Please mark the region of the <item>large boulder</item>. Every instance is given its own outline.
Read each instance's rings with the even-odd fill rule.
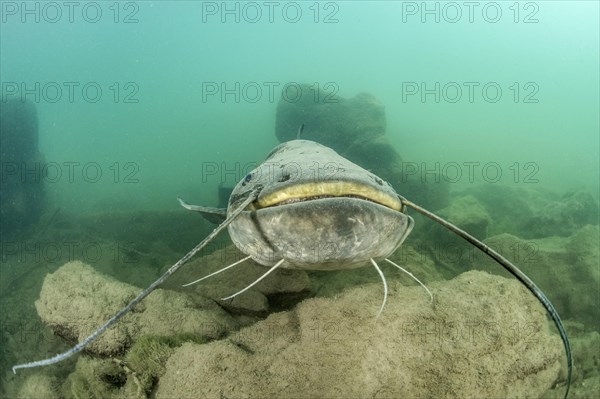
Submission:
[[[335,298],[317,298],[304,301],[291,311],[273,314],[266,319],[231,335],[226,339],[202,345],[187,343],[178,348],[170,358],[155,394],[156,398],[201,398],[325,397],[329,398],[466,397],[539,397],[557,381],[564,357],[563,347],[559,337],[551,333],[544,309],[528,291],[516,281],[478,272],[468,272],[451,281],[431,285],[435,299],[433,305],[421,287],[406,287],[392,282],[387,305],[379,319],[375,317],[382,298],[382,286],[374,284],[351,289]]]
[[[308,85],[298,85],[302,94],[294,97],[294,101],[290,101],[287,95],[282,95],[278,105],[275,132],[279,141],[284,142],[295,139],[299,128],[304,125],[301,137],[309,140],[313,140],[330,147],[341,153],[345,153],[355,142],[362,142],[366,143],[384,135],[386,130],[386,122],[385,109],[382,103],[373,96],[367,93],[361,93],[350,99],[346,99],[339,96],[330,94]]]
[[[493,247],[525,272],[546,294],[553,303],[563,318],[573,319],[585,325],[586,330],[600,331],[600,300],[597,294],[600,283],[600,271],[598,264],[600,257],[600,235],[598,226],[587,225],[568,237],[562,237],[556,236],[537,239],[525,239],[509,234],[501,234],[486,239],[485,243]],[[508,274],[503,269],[484,255],[477,254],[476,267],[494,273]]]
[[[509,233],[524,238],[541,238],[551,236],[559,236],[566,237],[588,224],[597,225],[599,220],[599,205],[593,194],[585,189],[579,189],[560,194],[540,187],[501,185],[489,184],[466,189],[460,195],[472,195],[483,205],[494,222],[490,225],[490,235],[502,233]]]
[[[23,384],[17,396],[18,399],[27,399],[31,398],[42,399],[59,399],[60,397],[57,379],[40,373],[41,374],[34,374],[28,377]]]
[[[477,248],[453,232],[433,221],[419,215],[415,217],[416,227],[413,233],[414,239],[419,242],[418,248],[426,254],[430,255],[438,265],[444,269],[448,279],[470,269],[474,254],[480,252]],[[487,210],[474,196],[467,195],[454,197],[450,205],[436,212],[437,215],[462,229],[480,240],[484,240],[488,234],[488,228],[492,224],[492,220]]]
[[[33,103],[13,99],[2,102],[0,109],[0,160],[1,170],[0,193],[0,234],[5,239],[17,236],[32,224],[36,222],[43,211],[45,202],[44,178],[45,164],[44,159],[38,148],[38,124],[37,111]]]
[[[39,299],[35,304],[40,318],[58,334],[71,342],[80,341],[93,332],[141,292],[141,289],[99,274],[90,266],[77,260],[66,264],[53,273],[48,275],[44,281]],[[192,298],[185,294],[161,289],[157,289],[86,349],[92,352],[106,355],[120,353],[143,335],[162,336],[176,336],[180,335],[195,336],[197,340],[208,340],[220,337],[237,326],[233,319],[212,300],[196,296]]]
[[[572,234],[580,228],[588,224],[598,224],[599,212],[599,206],[598,202],[589,191],[582,189],[566,193],[557,200],[552,200],[523,221],[524,238],[535,238],[551,236],[568,236]]]
[[[419,175],[405,169],[401,156],[385,136],[386,130],[386,120],[385,109],[382,103],[369,93],[361,93],[352,98],[347,99],[307,84],[293,85],[298,94],[290,95],[284,90],[277,107],[275,133],[279,141],[283,142],[295,139],[300,127],[304,126],[301,138],[318,142],[331,148],[351,161],[371,171],[391,184],[399,194],[432,209],[438,209],[448,205],[448,184],[438,177],[426,180]]]

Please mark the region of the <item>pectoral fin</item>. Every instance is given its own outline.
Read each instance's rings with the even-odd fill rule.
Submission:
[[[178,196],[178,200],[182,207],[188,210],[198,212],[208,221],[215,224],[220,224],[226,219],[227,215],[227,210],[224,208],[217,208],[200,206],[196,205],[192,205],[188,203],[179,197]]]

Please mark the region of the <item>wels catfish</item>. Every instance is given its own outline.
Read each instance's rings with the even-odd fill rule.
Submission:
[[[250,259],[269,268],[261,277],[244,289],[224,299],[232,298],[248,289],[278,268],[313,270],[338,270],[372,265],[382,278],[384,286],[384,299],[379,312],[383,310],[387,296],[387,284],[377,262],[383,260],[400,267],[387,259],[403,242],[412,230],[415,221],[405,212],[411,208],[437,222],[474,245],[506,269],[525,285],[547,310],[557,327],[563,342],[567,357],[568,371],[566,397],[569,390],[572,373],[572,358],[568,337],[557,311],[541,290],[519,269],[493,249],[461,229],[399,195],[389,184],[370,172],[344,158],[331,149],[313,141],[297,139],[276,146],[263,162],[236,185],[230,196],[227,209],[213,208],[191,205],[179,198],[181,205],[190,210],[200,212],[207,220],[219,224],[207,237],[171,267],[159,278],[96,331],[68,351],[48,359],[14,366],[12,371],[57,363],[81,351],[187,262],[226,227],[233,242],[247,257],[197,281],[213,276]]]

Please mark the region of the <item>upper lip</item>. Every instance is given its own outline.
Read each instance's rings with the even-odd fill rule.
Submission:
[[[280,205],[303,201],[335,197],[345,197],[358,198],[371,201],[397,211],[401,211],[402,204],[399,198],[377,188],[366,184],[347,181],[327,181],[325,182],[313,182],[296,184],[265,194],[261,194],[254,205],[256,209],[260,209]]]

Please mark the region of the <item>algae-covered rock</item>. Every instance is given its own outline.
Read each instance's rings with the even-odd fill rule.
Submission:
[[[589,192],[582,190],[577,190],[563,195],[558,201],[553,201],[542,208],[525,221],[525,226],[528,233],[525,237],[530,237],[534,238],[550,236],[568,236],[587,224],[598,224],[599,210],[598,202],[594,198]]]
[[[404,287],[392,282],[386,307],[379,319],[374,318],[382,298],[382,285],[369,285],[348,290],[336,298],[318,298],[305,300],[292,311],[274,314],[250,327],[244,328],[227,339],[203,345],[185,344],[170,357],[166,371],[158,385],[155,398],[201,398],[325,397],[329,398],[466,397],[538,397],[556,382],[564,357],[563,348],[559,337],[549,331],[545,310],[529,292],[517,282],[480,272],[468,272],[449,282],[436,283],[431,286],[435,300],[433,306],[421,287]]]
[[[488,233],[490,236],[502,233],[507,233],[522,236],[527,226],[524,226],[524,221],[530,218],[535,210],[544,206],[550,202],[550,194],[546,192],[540,191],[529,186],[521,186],[498,184],[488,184],[486,185],[477,185],[468,188],[456,194],[459,196],[473,196],[482,205],[493,221],[488,227]]]
[[[104,359],[95,359],[83,356],[78,359],[75,369],[63,383],[62,390],[64,398],[99,398],[103,399],[114,398],[146,398],[151,392],[158,378],[164,373],[167,360],[174,353],[174,348],[187,340],[183,337],[158,337],[144,336],[137,341],[123,359],[118,358]]]
[[[597,225],[599,220],[599,206],[598,202],[591,193],[583,189],[561,194],[539,188],[503,185],[488,185],[470,188],[462,193],[472,195],[482,204],[490,215],[493,221],[490,225],[490,235],[509,233],[524,238],[541,238],[549,236],[561,236],[566,237],[588,224]]]
[[[592,330],[600,331],[600,305],[597,293],[600,285],[600,271],[598,266],[600,261],[599,227],[589,225],[577,231],[569,237],[549,237],[538,239],[524,239],[508,234],[503,234],[488,238],[485,242],[510,260],[529,276],[546,294],[553,303],[563,318],[571,318],[584,324],[587,330]],[[481,262],[477,263],[477,267],[494,273],[505,273],[496,263],[481,255]]]
[[[176,337],[158,337],[144,336],[137,341],[126,355],[126,363],[130,370],[134,370],[138,382],[145,392],[149,392],[157,380],[164,373],[167,361],[174,351],[174,347],[178,346],[187,341],[186,336]]]
[[[123,362],[117,359],[96,359],[85,357],[78,358],[75,371],[69,375],[63,384],[62,389],[63,397],[67,399],[78,399],[82,398],[91,399],[146,399],[146,393],[132,370],[127,367]]]
[[[574,383],[571,388],[569,398],[581,399],[596,398],[600,389],[600,334],[596,331],[584,332],[583,326],[577,323],[567,322],[566,327],[570,335],[570,340],[573,356],[574,373],[573,378]],[[556,387],[543,395],[543,399],[562,399],[564,396],[564,390],[560,387]]]
[[[34,374],[27,378],[23,383],[16,399],[29,399],[33,398],[40,399],[56,399],[60,398],[58,382],[56,378],[42,374]]]
[[[436,262],[439,268],[443,268],[443,272],[447,278],[451,278],[470,269],[474,254],[479,250],[459,236],[429,219],[416,215],[415,219],[416,225],[412,238],[421,243],[417,247],[419,251],[430,255]],[[485,239],[492,220],[486,209],[474,196],[468,195],[455,197],[450,205],[436,212],[436,214],[446,220],[480,240]]]
[[[590,279],[597,284],[595,288],[598,288],[600,283],[600,226],[588,225],[574,232],[569,239],[565,249],[569,255],[568,256],[574,267],[573,274],[577,281],[587,281]],[[578,272],[582,269],[582,273]]]
[[[487,231],[488,227],[491,222],[491,218],[487,211],[475,197],[469,195],[467,196],[455,198],[449,206],[439,211],[438,214],[450,222],[462,228],[466,231],[482,240],[487,237]]]
[[[579,374],[583,379],[596,377],[600,377],[600,334],[596,330],[571,338],[573,351],[574,361],[579,371]]]
[[[99,274],[90,266],[75,260],[66,264],[45,278],[36,308],[41,319],[59,335],[71,341],[80,341],[104,323],[138,294],[141,289]],[[115,325],[88,347],[90,351],[100,354],[110,354],[119,353],[142,335],[167,336],[182,334],[190,334],[207,339],[218,338],[236,326],[233,320],[217,305],[211,300],[197,296],[193,300],[186,294],[157,289]]]

